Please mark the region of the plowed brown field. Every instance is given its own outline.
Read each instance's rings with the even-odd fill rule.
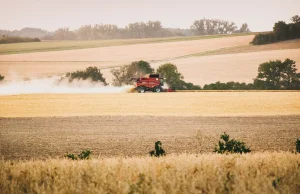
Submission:
[[[161,141],[168,154],[173,153],[189,153],[212,152],[219,139],[219,136],[224,132],[228,133],[232,138],[236,138],[245,142],[254,151],[286,151],[295,149],[294,145],[296,138],[300,136],[300,116],[275,116],[253,117],[178,117],[171,116],[167,117],[155,116],[87,116],[85,117],[61,117],[27,118],[0,118],[1,128],[0,135],[0,158],[11,159],[22,159],[56,157],[62,157],[67,152],[72,153],[76,153],[84,149],[89,149],[93,150],[93,156],[147,156],[149,151],[153,149],[154,141]]]

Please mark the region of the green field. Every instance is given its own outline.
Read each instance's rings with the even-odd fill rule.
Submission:
[[[40,52],[54,51],[69,50],[79,49],[92,48],[112,46],[125,45],[138,44],[153,43],[170,42],[185,41],[196,40],[209,39],[227,37],[242,36],[246,36],[254,33],[244,33],[242,34],[216,35],[204,36],[180,37],[160,38],[138,39],[126,39],[104,40],[80,41],[45,41],[41,42],[23,43],[4,44],[0,45],[0,55],[13,54],[25,53]]]

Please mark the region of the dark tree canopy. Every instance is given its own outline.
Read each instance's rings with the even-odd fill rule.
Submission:
[[[253,85],[252,83],[248,84],[244,83],[234,82],[233,81],[225,83],[222,83],[218,81],[219,82],[209,84],[205,84],[203,88],[205,90],[250,90],[254,89]]]
[[[179,72],[175,64],[167,63],[162,65],[157,69],[157,73],[160,74],[161,77],[165,78],[165,82],[167,83],[170,88],[178,90],[197,90],[201,89],[201,87],[197,85],[191,84],[193,83],[186,82],[182,79],[184,79],[183,75]]]
[[[295,65],[295,61],[288,59],[286,59],[286,60],[282,62],[281,60],[271,61],[261,64],[260,65],[258,69],[258,74],[256,78],[254,80],[254,87],[257,89],[278,90],[278,89],[291,90],[296,90],[300,89],[300,73],[297,73],[297,70]]]
[[[300,17],[297,15],[291,18],[292,23],[287,24],[283,21],[279,21],[274,24],[273,31],[268,33],[262,33],[256,34],[254,38],[251,43],[252,44],[257,45],[273,43],[279,41],[289,40],[294,39],[300,38]]]
[[[149,74],[154,72],[154,69],[152,69],[149,63],[141,60],[141,61],[132,62],[131,64],[122,66],[121,67],[112,69],[111,72],[113,75],[114,76],[113,81],[113,85],[115,86],[119,86],[132,84],[131,78],[138,77],[140,77],[146,74]]]
[[[180,73],[179,73],[177,68],[176,65],[175,65],[171,63],[167,63],[162,65],[157,69],[157,73],[160,74],[161,77],[165,78],[165,82],[167,83],[170,88],[175,88],[179,85],[182,85],[180,84],[182,80],[183,79],[184,79],[183,75]]]
[[[300,23],[300,16],[296,15],[292,17],[291,20],[293,23]]]
[[[78,71],[65,74],[67,75],[65,76],[69,78],[69,81],[71,81],[75,79],[80,79],[84,80],[91,79],[91,81],[97,82],[101,82],[105,85],[107,85],[105,78],[104,79],[103,75],[100,70],[96,67],[95,66],[93,67],[89,66],[91,67],[86,68],[86,70],[82,71]]]
[[[279,41],[288,39],[289,32],[289,28],[287,24],[283,21],[278,21],[278,22],[274,24],[273,31],[275,34],[276,40],[278,40]]]

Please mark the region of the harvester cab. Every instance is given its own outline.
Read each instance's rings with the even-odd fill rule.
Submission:
[[[144,76],[139,78],[132,78],[131,80],[135,81],[134,82],[135,88],[139,93],[143,93],[147,91],[157,92],[162,92],[163,90],[162,86],[164,85],[164,78],[161,78],[159,74],[148,74]]]

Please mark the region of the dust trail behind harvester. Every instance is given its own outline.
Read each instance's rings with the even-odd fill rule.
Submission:
[[[67,80],[61,80],[61,78],[57,76],[48,78],[41,79],[25,80],[11,81],[7,81],[0,84],[0,95],[7,95],[30,94],[51,94],[86,93],[124,93],[132,91],[133,86],[125,86],[119,87],[109,86],[105,86],[101,83],[97,82],[92,82],[88,80],[75,80],[71,82]]]

